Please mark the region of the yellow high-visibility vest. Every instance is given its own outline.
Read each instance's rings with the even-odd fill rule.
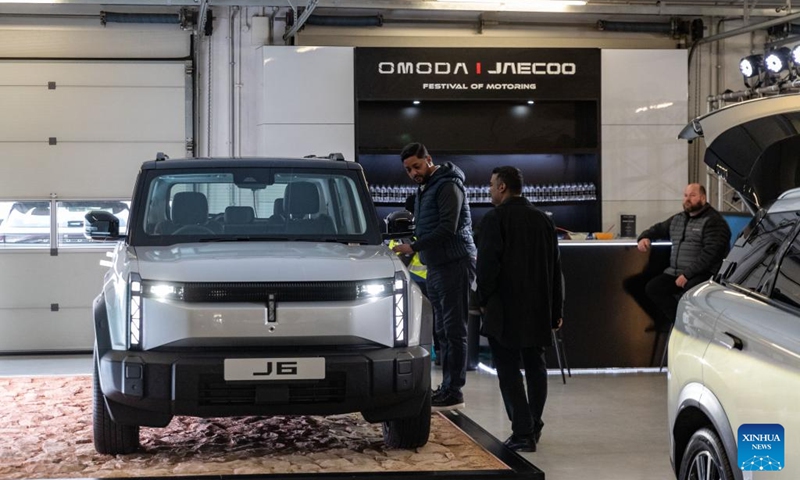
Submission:
[[[412,255],[410,262],[406,265],[410,273],[415,276],[418,277],[424,281],[427,277],[427,268],[420,260],[418,252],[414,252],[413,257]],[[389,248],[391,249],[395,246],[404,243],[404,242],[393,239],[389,241]]]

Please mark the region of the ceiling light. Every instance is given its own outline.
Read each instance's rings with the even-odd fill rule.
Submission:
[[[751,78],[756,76],[761,72],[762,56],[760,55],[752,55],[742,59],[739,65],[740,71],[745,78]]]
[[[795,64],[796,65],[800,65],[800,45],[793,47],[792,53],[792,57]]]
[[[586,6],[587,0],[438,0],[439,2],[448,3],[457,3],[473,5],[480,5],[489,8],[512,8],[517,9],[521,8],[526,9],[549,8],[549,9],[570,6]]]
[[[765,59],[765,64],[767,71],[773,74],[778,74],[789,69],[789,64],[791,52],[788,48],[784,47],[773,51],[768,54]]]
[[[415,105],[419,105],[421,102],[418,100],[414,100],[411,102]]]
[[[529,105],[533,105],[535,102],[532,100],[528,100],[527,103]]]

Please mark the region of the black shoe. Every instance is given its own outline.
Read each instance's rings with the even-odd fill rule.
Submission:
[[[538,430],[540,431],[534,432],[533,436],[534,442],[538,445],[539,442],[542,435],[542,430]]]
[[[512,450],[522,452],[536,452],[536,442],[534,437],[535,435],[524,436],[520,436],[512,434],[504,443],[504,446]]]
[[[444,411],[448,410],[461,409],[465,407],[464,397],[463,399],[463,393],[446,390],[433,397],[431,403],[431,411]]]
[[[432,390],[431,392],[431,396],[432,402],[435,397],[440,396],[443,392],[444,391],[441,386],[437,386],[436,389]]]

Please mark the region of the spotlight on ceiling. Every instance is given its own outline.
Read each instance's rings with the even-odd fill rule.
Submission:
[[[792,59],[795,65],[796,66],[800,66],[800,45],[793,47],[792,54]]]
[[[757,76],[761,73],[762,57],[761,55],[752,55],[742,59],[739,65],[740,71],[746,80]]]
[[[789,71],[789,64],[792,53],[788,48],[784,47],[768,53],[765,59],[764,64],[768,72],[773,75],[778,75],[785,71]]]

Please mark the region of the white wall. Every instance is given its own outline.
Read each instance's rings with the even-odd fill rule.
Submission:
[[[602,99],[601,103],[602,159],[603,230],[620,231],[620,214],[633,214],[637,216],[637,234],[654,223],[665,219],[681,209],[682,193],[687,182],[688,160],[686,142],[676,138],[686,123],[688,103],[688,89],[685,80],[688,74],[686,50],[617,50],[603,49],[602,54]]]

